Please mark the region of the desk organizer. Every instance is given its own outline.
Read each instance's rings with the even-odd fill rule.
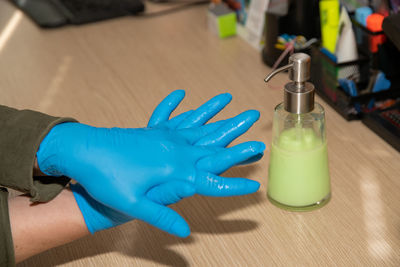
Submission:
[[[391,98],[396,98],[400,97],[400,82],[393,79],[391,87],[387,90],[375,93],[365,92],[367,86],[369,81],[371,62],[369,55],[366,55],[360,50],[359,60],[339,64],[333,61],[320,50],[319,47],[313,47],[311,51],[311,56],[312,60],[311,67],[311,80],[315,85],[315,92],[337,111],[341,115],[347,120],[361,119],[363,115],[373,110],[370,106],[372,101],[379,101]],[[356,85],[359,90],[359,96],[350,96],[339,84],[337,79],[350,77],[351,75],[356,82]]]
[[[400,53],[390,40],[386,36],[383,31],[377,32],[373,32],[369,30],[365,27],[353,19],[352,21],[357,43],[358,49],[363,54],[368,56],[370,60],[370,67],[374,69],[378,69],[383,71],[387,76],[393,76],[400,75]]]
[[[366,54],[371,53],[376,53],[378,50],[378,44],[382,43],[385,41],[386,37],[383,31],[375,32],[373,32],[368,29],[353,19],[352,21],[353,27],[355,33],[357,45],[359,50]]]

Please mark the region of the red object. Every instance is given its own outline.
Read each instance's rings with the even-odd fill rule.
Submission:
[[[366,20],[366,26],[369,31],[376,33],[382,32],[383,31],[382,26],[383,21],[385,17],[383,15],[376,13],[372,13],[374,14],[369,15]],[[385,42],[386,38],[384,34],[380,34],[376,35],[371,35],[369,39],[369,45],[370,51],[374,53],[378,52],[378,45],[382,44]]]

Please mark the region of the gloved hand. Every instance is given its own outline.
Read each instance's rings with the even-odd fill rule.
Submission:
[[[77,184],[70,184],[70,188],[80,209],[88,229],[93,235],[96,232],[123,224],[134,219],[134,218],[102,204],[91,197],[80,184],[76,183]],[[178,182],[172,182],[168,183],[162,184],[149,191],[152,193],[147,193],[147,197],[154,202],[164,206],[176,203],[182,199],[191,196],[195,194],[195,188],[190,184],[185,184]]]
[[[49,175],[66,175],[78,181],[94,199],[108,207],[112,208],[131,219],[138,218],[172,234],[183,237],[190,234],[189,227],[182,217],[170,208],[164,206],[169,201],[154,201],[159,196],[168,196],[180,194],[184,197],[195,193],[212,196],[227,196],[254,193],[258,188],[260,183],[242,178],[223,178],[218,175],[234,165],[257,160],[263,152],[265,145],[260,142],[248,142],[229,148],[224,148],[233,140],[249,129],[259,116],[258,111],[247,111],[231,119],[203,125],[229,103],[231,99],[230,94],[223,94],[213,98],[196,110],[184,113],[170,120],[169,116],[184,97],[184,91],[174,91],[156,109],[151,118],[147,128],[133,129],[109,128],[97,128],[77,123],[65,123],[55,126],[42,142],[37,153],[38,163],[41,171]],[[182,188],[188,188],[187,194],[176,193],[183,192]]]

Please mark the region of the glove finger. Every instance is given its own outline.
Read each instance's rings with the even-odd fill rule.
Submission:
[[[189,110],[189,111],[184,112],[170,119],[166,124],[170,129],[174,129],[184,120],[191,114],[193,113],[193,110]]]
[[[210,134],[198,140],[194,145],[209,146],[217,146],[224,147],[231,143],[234,140],[243,134],[259,119],[260,115],[259,111],[253,110],[249,110],[244,112],[229,120],[217,130]]]
[[[189,141],[192,144],[196,142],[200,139],[212,133],[217,130],[227,122],[225,120],[221,120],[216,122],[207,124],[199,127],[188,128],[180,130],[180,134],[185,137],[185,139]]]
[[[202,105],[198,108],[187,118],[183,122],[179,124],[177,128],[180,129],[201,126],[213,117],[219,112],[231,101],[232,97],[229,93],[224,93],[226,94],[221,94],[214,97]]]
[[[244,178],[227,178],[218,176],[211,173],[203,172],[199,172],[195,180],[196,189],[196,193],[205,196],[214,196],[218,197],[235,196],[249,194],[256,192],[259,188],[260,184],[256,181]]]
[[[199,160],[196,165],[197,168],[204,171],[213,173],[218,174],[222,173],[234,166],[245,162],[248,163],[255,160],[259,160],[262,156],[265,149],[265,144],[261,142],[254,141],[250,141],[225,149],[222,151],[205,157]]]
[[[174,180],[176,181],[170,181],[152,188],[148,191],[146,195],[148,199],[162,205],[168,205],[176,203],[180,201],[181,199],[195,195],[195,188],[193,184],[188,182]]]
[[[186,237],[190,235],[190,230],[189,226],[185,220],[175,211],[169,208],[159,204],[153,202],[149,200],[143,199],[138,203],[140,210],[138,218],[164,231],[176,236],[181,237]]]
[[[148,124],[148,127],[153,127],[158,124],[169,120],[170,115],[176,108],[183,99],[185,95],[185,91],[183,90],[176,90],[171,93],[165,98],[163,99],[153,112]]]

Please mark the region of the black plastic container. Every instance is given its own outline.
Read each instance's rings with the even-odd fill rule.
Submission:
[[[314,84],[316,93],[347,120],[361,119],[364,114],[368,113],[370,109],[368,106],[372,101],[378,101],[387,99],[400,97],[399,83],[394,81],[389,89],[381,92],[371,93],[364,90],[368,84],[370,76],[370,61],[368,56],[360,53],[359,60],[338,64],[330,59],[330,58],[320,51],[319,47],[314,47],[311,51],[312,64],[311,65],[311,80]],[[351,75],[357,81],[356,85],[359,90],[358,96],[351,96],[347,93],[339,86],[338,79],[343,78],[347,78]]]

